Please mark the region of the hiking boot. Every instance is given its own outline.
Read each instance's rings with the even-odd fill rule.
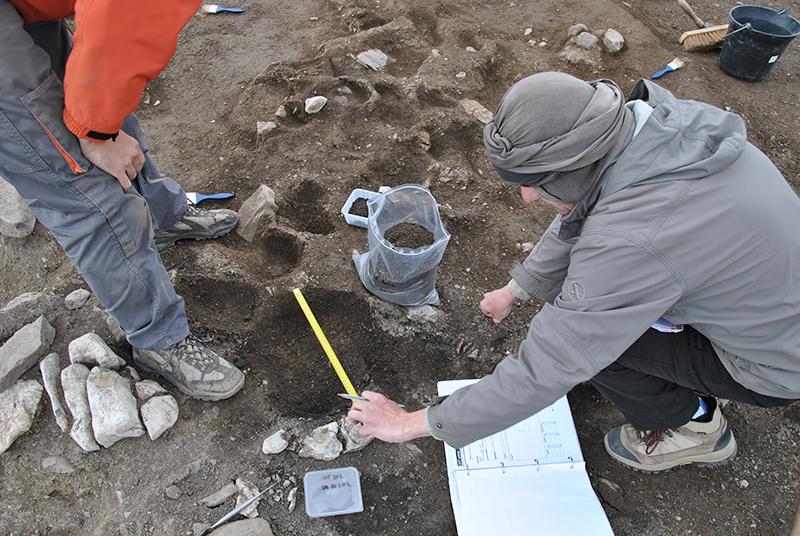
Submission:
[[[209,401],[216,401],[231,397],[243,387],[245,377],[240,370],[205,346],[200,340],[190,334],[183,340],[164,350],[146,350],[133,348],[133,361],[146,371],[160,375],[192,398]]]
[[[188,203],[185,213],[171,228],[156,232],[154,239],[156,247],[160,252],[169,247],[179,240],[190,239],[200,240],[218,238],[230,232],[237,224],[239,220],[237,212],[227,209],[204,209]]]
[[[708,422],[690,421],[679,428],[642,432],[638,431],[629,424],[615,428],[606,434],[604,438],[605,447],[610,456],[627,467],[643,472],[654,473],[668,470],[674,467],[693,463],[702,466],[722,465],[732,460],[737,453],[737,445],[732,433],[717,403],[713,401],[709,411],[711,416]]]

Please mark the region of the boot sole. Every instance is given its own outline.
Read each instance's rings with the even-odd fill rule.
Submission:
[[[133,359],[136,365],[146,372],[163,378],[179,389],[181,392],[194,399],[213,402],[223,400],[231,397],[238,393],[244,385],[245,377],[242,375],[241,381],[229,390],[223,393],[216,393],[212,395],[207,395],[190,391],[187,387],[173,378],[169,375],[149,366],[140,359],[136,351],[133,351]]]
[[[617,454],[610,449],[606,438],[604,436],[604,445],[607,452],[613,459],[622,465],[637,472],[648,474],[654,474],[667,472],[675,468],[687,465],[694,465],[700,467],[726,465],[736,457],[738,449],[735,438],[731,435],[731,439],[726,446],[719,450],[704,454],[689,457],[684,459],[652,465],[645,465],[634,462]]]

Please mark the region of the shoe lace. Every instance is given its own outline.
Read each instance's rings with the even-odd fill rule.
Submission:
[[[648,456],[653,452],[660,442],[664,440],[664,434],[672,438],[672,432],[668,429],[661,429],[659,430],[654,430],[643,432],[638,432],[640,439],[645,446],[645,452]]]
[[[214,354],[198,338],[191,334],[175,345],[175,350],[177,359],[188,364],[202,372],[206,372],[213,368],[217,363]]]
[[[198,207],[190,203],[187,206],[183,216],[186,217],[195,217],[204,215],[206,212],[206,210]]]

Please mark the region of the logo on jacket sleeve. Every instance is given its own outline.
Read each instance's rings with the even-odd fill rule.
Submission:
[[[574,281],[569,283],[567,290],[567,297],[569,301],[577,301],[582,300],[585,296],[585,289],[581,283],[577,281]]]

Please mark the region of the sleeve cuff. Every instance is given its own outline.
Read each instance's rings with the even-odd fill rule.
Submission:
[[[513,295],[518,299],[523,300],[528,300],[532,297],[522,287],[512,278],[506,286]]]
[[[70,114],[68,110],[65,107],[63,114],[64,123],[68,130],[77,137],[99,142],[109,139],[115,139],[119,131],[119,128],[106,131],[97,131],[84,126]]]
[[[432,412],[431,410],[443,402],[448,397],[444,396],[439,396],[429,406],[426,415],[425,424],[427,432],[435,439],[442,441],[444,440],[441,434],[442,425],[432,421]]]

